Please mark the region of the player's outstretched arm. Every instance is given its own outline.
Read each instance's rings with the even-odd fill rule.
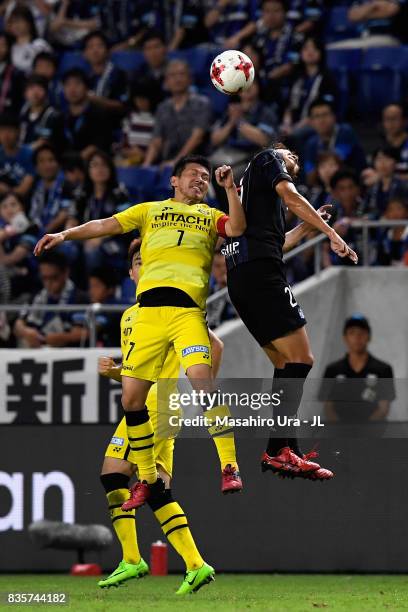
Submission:
[[[283,246],[283,252],[285,253],[289,251],[300,243],[303,239],[307,237],[314,228],[308,224],[303,222],[285,234],[285,242]],[[326,223],[330,220],[331,216],[329,211],[333,208],[331,204],[326,204],[319,208],[317,212]]]
[[[123,230],[119,222],[113,217],[103,219],[93,220],[81,225],[64,230],[64,231],[52,234],[45,234],[37,243],[34,249],[34,255],[39,256],[45,251],[51,249],[68,240],[83,240],[121,234]]]
[[[112,357],[108,356],[103,356],[98,358],[98,373],[103,376],[116,380],[117,382],[121,382],[121,365],[117,365],[114,361]]]
[[[230,237],[241,236],[244,232],[246,228],[246,219],[238,193],[234,181],[232,169],[230,166],[224,165],[216,169],[215,176],[218,184],[225,189],[227,196],[229,208],[229,219],[225,225],[225,231],[227,236]]]
[[[276,191],[285,204],[294,214],[305,222],[310,226],[325,234],[329,239],[332,250],[340,257],[349,257],[354,263],[358,262],[357,254],[348,246],[335,230],[328,226],[318,213],[302,195],[297,190],[293,183],[289,181],[283,180],[277,184]]]

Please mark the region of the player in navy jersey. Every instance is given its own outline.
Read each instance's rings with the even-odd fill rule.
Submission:
[[[341,257],[348,257],[357,264],[357,255],[325,221],[325,212],[319,214],[297,190],[293,182],[299,170],[297,156],[280,143],[256,154],[247,167],[241,182],[241,198],[247,221],[247,229],[242,236],[229,240],[224,250],[227,262],[229,295],[233,304],[245,325],[263,349],[275,368],[272,393],[278,392],[282,400],[275,415],[293,417],[297,414],[303,391],[304,382],[313,364],[313,357],[305,327],[306,321],[302,310],[298,304],[286,279],[283,263],[283,253],[291,249],[312,229],[317,229],[328,236],[332,250]],[[299,476],[313,480],[333,478],[333,473],[310,461],[317,453],[302,454],[292,427],[280,428],[279,438],[276,431],[272,432],[262,459],[262,470],[269,469],[283,476]],[[285,232],[285,215],[286,207],[304,222],[289,232]]]

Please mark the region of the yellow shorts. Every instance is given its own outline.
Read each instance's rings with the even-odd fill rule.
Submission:
[[[204,312],[198,308],[187,308],[168,306],[158,307],[141,307],[128,340],[128,349],[123,356],[121,375],[157,382],[170,347],[173,345],[184,372],[192,365],[205,364],[211,367],[211,346]]]
[[[129,447],[125,417],[119,423],[111,440],[105,452],[105,456],[128,461]],[[166,473],[172,476],[173,464],[174,438],[167,438],[165,439],[155,439],[154,450],[156,465],[163,468]],[[154,412],[151,412],[150,414],[154,430]],[[156,421],[157,419],[157,411],[156,413]]]

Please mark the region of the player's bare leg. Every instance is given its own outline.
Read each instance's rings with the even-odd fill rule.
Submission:
[[[138,465],[140,481],[130,489],[130,498],[122,504],[122,510],[129,511],[138,508],[146,502],[151,493],[152,488],[157,485],[161,486],[158,477],[154,455],[154,433],[146,403],[148,392],[154,382],[122,375],[122,404],[125,411],[128,438],[130,447],[129,460],[132,464]]]
[[[281,338],[275,340],[263,348],[268,357],[275,366],[273,392],[283,393],[282,404],[275,413],[292,419],[296,416],[302,398],[304,382],[313,364],[313,356],[305,327],[301,327]],[[313,480],[326,480],[333,477],[333,473],[329,470],[321,468],[319,464],[309,460],[318,456],[317,452],[313,451],[304,455],[299,448],[297,439],[293,427],[284,429],[282,437],[270,437],[268,447],[262,458],[262,467],[264,471],[271,470],[284,477],[301,477]]]
[[[223,494],[238,492],[242,490],[242,482],[239,471],[236,454],[234,435],[232,428],[228,426],[219,426],[215,424],[215,417],[221,417],[230,416],[229,406],[223,405],[221,406],[216,406],[206,411],[205,415],[209,420],[213,420],[214,424],[208,428],[208,430],[214,441],[220,461],[222,476],[221,489]],[[214,393],[214,373],[209,366],[202,364],[198,364],[189,367],[186,372],[189,379],[194,390],[198,391],[203,391],[207,394]]]

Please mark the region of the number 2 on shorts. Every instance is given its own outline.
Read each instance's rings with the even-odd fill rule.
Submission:
[[[290,287],[288,286],[286,286],[284,291],[289,294],[290,303],[291,307],[296,307],[298,304],[295,299]]]

